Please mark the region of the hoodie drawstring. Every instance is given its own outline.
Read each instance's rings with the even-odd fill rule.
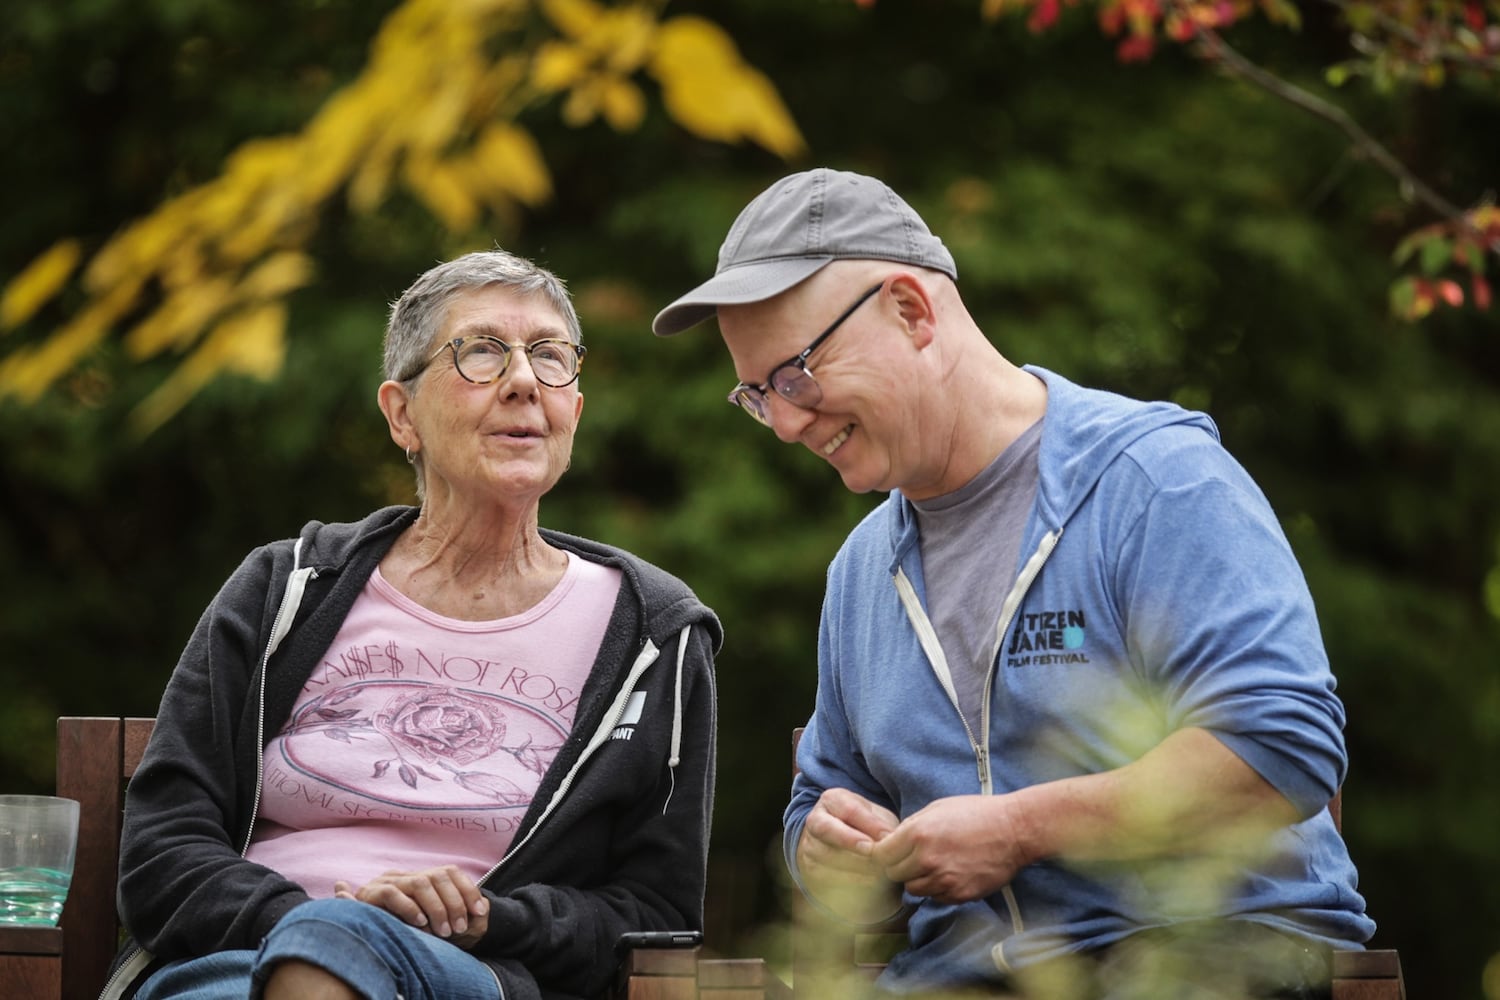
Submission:
[[[673,715],[669,761],[669,791],[663,806],[663,814],[665,814],[675,788],[675,770],[680,761],[683,715],[682,695],[685,657],[691,629],[691,625],[686,625],[680,633],[675,677]]]

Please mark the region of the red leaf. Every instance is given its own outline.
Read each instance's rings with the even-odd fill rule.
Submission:
[[[1475,0],[1470,0],[1465,6],[1464,16],[1468,27],[1476,33],[1482,33],[1485,27],[1486,19],[1484,11],[1480,3]]]
[[[1442,280],[1437,285],[1438,291],[1444,301],[1450,306],[1457,307],[1463,305],[1464,297],[1462,289],[1454,280]]]
[[[1486,310],[1490,307],[1492,299],[1492,291],[1490,285],[1483,275],[1477,273],[1472,276],[1471,286],[1473,301],[1476,308]]]
[[[1038,0],[1028,21],[1028,28],[1034,33],[1040,33],[1057,21],[1060,8],[1060,0]]]
[[[1435,304],[1435,290],[1431,281],[1424,279],[1416,279],[1413,285],[1414,295],[1407,317],[1413,319],[1421,319],[1431,313]]]
[[[1197,30],[1196,26],[1191,19],[1179,15],[1174,12],[1167,17],[1165,24],[1165,31],[1169,38],[1177,42],[1185,42],[1191,40],[1195,35]]]
[[[1154,52],[1154,39],[1148,35],[1132,35],[1121,41],[1117,49],[1117,57],[1120,62],[1125,63],[1149,60]]]

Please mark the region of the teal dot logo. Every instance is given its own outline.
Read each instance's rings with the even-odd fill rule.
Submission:
[[[1078,649],[1082,647],[1084,643],[1085,630],[1081,627],[1075,626],[1070,626],[1063,629],[1063,640],[1064,648],[1070,650]]]

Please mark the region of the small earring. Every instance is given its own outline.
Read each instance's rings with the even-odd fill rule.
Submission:
[[[417,454],[412,447],[409,446],[405,448],[405,457],[409,464],[414,464],[415,458]]]

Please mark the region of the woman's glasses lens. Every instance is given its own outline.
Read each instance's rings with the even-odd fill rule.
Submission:
[[[507,368],[510,351],[518,349],[490,337],[464,338],[455,352],[459,373],[469,380],[480,384],[492,381],[501,376]],[[569,384],[577,375],[581,361],[577,347],[570,342],[557,340],[540,340],[527,345],[524,349],[536,378],[544,385],[559,387]]]

